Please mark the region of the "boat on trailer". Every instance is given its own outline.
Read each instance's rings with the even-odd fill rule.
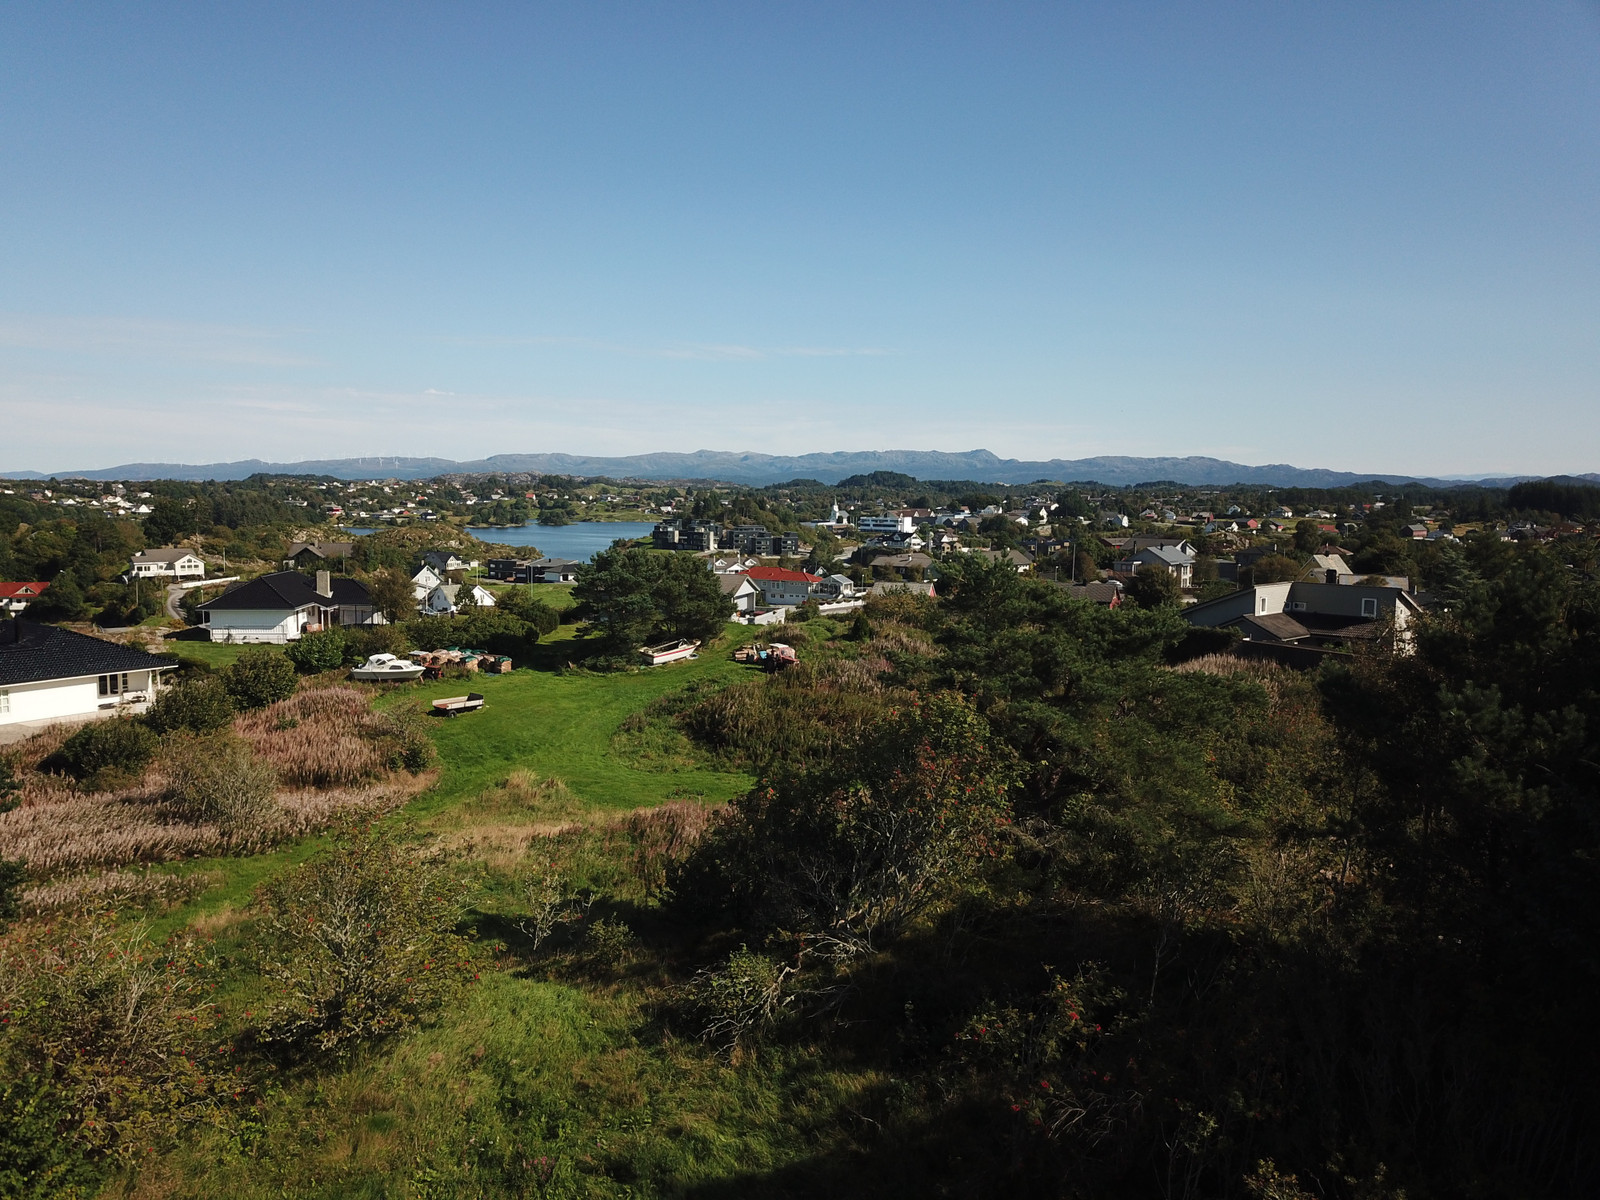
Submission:
[[[467,695],[435,699],[431,705],[436,715],[453,717],[461,713],[480,710],[484,704],[484,697],[476,692]]]
[[[364,664],[351,670],[351,678],[356,681],[367,682],[407,682],[420,678],[424,672],[423,665],[386,653],[371,655]]]
[[[701,643],[696,640],[679,639],[680,640],[651,647],[643,647],[640,652],[650,665],[659,665],[686,660],[694,657]]]

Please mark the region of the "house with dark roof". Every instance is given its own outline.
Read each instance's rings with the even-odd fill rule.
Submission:
[[[366,586],[354,578],[334,578],[324,569],[312,577],[293,571],[277,572],[235,585],[214,599],[196,607],[213,642],[285,643],[328,627],[384,624],[386,619],[376,609]]]
[[[1073,598],[1082,600],[1109,608],[1115,608],[1121,605],[1123,597],[1123,586],[1117,581],[1096,581],[1083,582],[1054,581],[1059,588]]]
[[[141,550],[131,556],[128,574],[130,578],[203,578],[206,570],[204,561],[192,551],[179,547],[164,547]]]
[[[299,569],[313,569],[336,559],[342,561],[348,559],[353,551],[354,542],[312,542],[291,542],[285,558],[285,565]]]
[[[528,582],[563,583],[571,583],[577,579],[577,572],[583,564],[581,561],[557,557],[544,557],[531,564],[528,574]]]
[[[464,571],[477,564],[462,559],[452,552],[441,550],[430,550],[422,553],[420,557],[421,563],[443,576],[451,572]]]
[[[1237,628],[1245,639],[1296,644],[1303,641],[1345,643],[1374,640],[1391,629],[1398,647],[1409,645],[1411,623],[1423,610],[1416,598],[1403,588],[1360,583],[1297,581],[1256,585],[1184,609],[1183,618],[1196,626]]]
[[[1187,588],[1192,586],[1194,558],[1193,554],[1185,554],[1178,545],[1145,546],[1126,558],[1116,562],[1112,568],[1122,574],[1134,574],[1146,570],[1164,570],[1176,578],[1180,587]]]
[[[738,620],[738,614],[753,612],[761,605],[761,591],[745,574],[724,573],[717,576],[721,592],[733,601],[735,615],[733,619]]]
[[[174,660],[46,624],[12,619],[0,621],[0,726],[31,725],[141,711],[158,690],[160,674],[177,666]]]

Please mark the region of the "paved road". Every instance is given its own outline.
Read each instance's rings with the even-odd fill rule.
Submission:
[[[179,585],[173,584],[167,586],[167,591],[165,608],[167,615],[177,621],[182,622],[184,618],[179,606],[179,601],[185,590]]]

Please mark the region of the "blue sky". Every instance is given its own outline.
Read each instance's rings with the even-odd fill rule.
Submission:
[[[6,5],[0,27],[0,469],[65,469],[154,460],[675,450],[988,449],[1015,457],[1204,453],[1245,461],[1436,473],[1600,471],[1600,3],[938,4]]]

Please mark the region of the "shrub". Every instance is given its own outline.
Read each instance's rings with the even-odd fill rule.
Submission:
[[[793,999],[784,986],[795,968],[782,966],[774,959],[741,946],[719,967],[701,970],[687,988],[690,1005],[697,1012],[702,1040],[728,1051],[747,1043],[773,1024]]]
[[[733,802],[728,813],[672,876],[673,893],[692,906],[726,904],[754,907],[772,927],[800,934],[818,953],[844,962],[873,951],[879,940],[896,936],[945,897],[994,853],[1001,828],[1009,822],[1008,789],[1014,773],[1011,754],[1002,746],[992,746],[989,724],[963,697],[942,692],[884,720],[853,757],[756,788]],[[693,896],[693,888],[710,889],[711,896]]]
[[[602,964],[614,968],[623,964],[636,946],[637,940],[631,928],[623,920],[603,918],[591,924],[587,932],[586,943],[591,955]]]
[[[157,748],[157,739],[154,733],[138,721],[128,718],[89,722],[71,735],[51,759],[77,780],[102,784],[111,782],[115,777],[137,775],[150,762]]]
[[[294,693],[296,684],[295,666],[283,654],[264,648],[246,649],[235,662],[219,672],[228,693],[237,707],[245,710],[261,708],[287,698]]]
[[[285,656],[301,674],[313,674],[336,669],[343,664],[346,651],[346,635],[341,628],[331,628],[305,635],[285,648]]]
[[[809,622],[820,617],[820,605],[815,599],[809,598],[791,611],[787,617],[787,621],[794,622]]]
[[[205,674],[162,691],[143,717],[144,723],[157,734],[166,734],[183,731],[199,734],[210,733],[226,727],[235,717],[235,707],[222,679]]]
[[[556,610],[539,597],[533,585],[520,585],[503,590],[497,599],[498,608],[530,624],[543,636],[554,632],[560,626],[560,617]]]
[[[116,926],[104,919],[75,922],[69,935],[41,926],[20,926],[0,942],[0,1078],[8,1082],[0,1093],[0,1184],[10,1183],[5,1174],[39,1169],[58,1171],[57,1187],[39,1187],[37,1195],[57,1195],[86,1155],[134,1156],[185,1127],[217,1116],[221,1090],[235,1091],[240,1081],[215,1061],[214,1012],[208,1000],[216,967],[203,947],[193,941],[150,946],[143,926]],[[44,1138],[63,1142],[75,1152],[69,1157],[52,1148]]]
[[[436,747],[429,733],[426,718],[420,709],[406,707],[396,707],[377,715],[376,728],[391,741],[386,765],[392,770],[404,770],[414,775],[428,769],[437,759]]]
[[[465,940],[454,931],[464,903],[461,889],[442,867],[429,863],[387,831],[367,830],[344,833],[329,853],[270,882],[259,893],[269,942],[260,962],[264,974],[281,988],[281,996],[261,1024],[261,1040],[292,1050],[344,1053],[361,1041],[402,1031],[427,1018],[471,973]]]
[[[168,753],[167,772],[171,781],[171,799],[189,819],[214,823],[228,831],[250,828],[271,805],[277,778],[271,767],[257,760],[248,742],[236,736],[223,734],[206,737],[184,738],[173,743]]]

